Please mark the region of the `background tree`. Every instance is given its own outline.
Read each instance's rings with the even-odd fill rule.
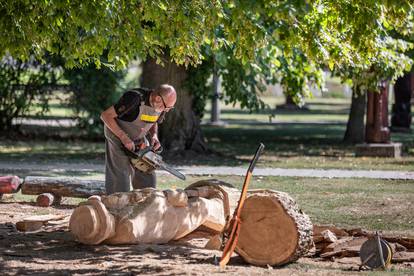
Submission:
[[[56,75],[51,66],[47,64],[43,65],[32,59],[24,62],[14,59],[10,56],[5,56],[0,62],[0,130],[5,131],[18,128],[18,125],[12,125],[13,119],[27,115],[35,102],[39,104],[40,108],[38,114],[41,114],[48,110],[49,94],[53,85],[55,85],[57,80]]]
[[[101,123],[100,116],[101,112],[113,104],[114,104],[121,94],[122,90],[119,83],[125,72],[120,70],[114,71],[106,67],[99,68],[98,70],[94,64],[79,68],[65,69],[63,75],[65,79],[69,82],[70,89],[72,93],[68,102],[68,106],[74,110],[80,127],[86,130],[89,135],[94,136],[101,134],[103,130],[103,126]]]

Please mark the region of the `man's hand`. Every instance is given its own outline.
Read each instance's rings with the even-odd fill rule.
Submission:
[[[135,152],[135,145],[133,141],[126,135],[123,135],[120,140],[121,140],[122,144],[126,147],[125,148],[133,152],[134,150]]]
[[[157,136],[155,134],[151,139],[151,146],[152,146],[154,151],[157,151],[161,146],[160,142]]]

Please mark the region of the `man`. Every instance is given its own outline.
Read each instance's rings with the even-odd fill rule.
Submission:
[[[155,151],[161,147],[158,137],[158,124],[162,122],[166,113],[173,109],[177,98],[175,89],[171,85],[164,84],[153,90],[149,90],[140,88],[130,90],[124,93],[117,103],[101,113],[101,118],[104,123],[104,130],[106,141],[106,158],[105,179],[106,191],[108,195],[117,192],[126,192],[130,191],[130,182],[135,190],[147,187],[155,187],[156,183],[155,173],[148,174],[140,171],[131,165],[129,157],[125,154],[125,148],[131,151],[135,151],[136,147],[142,148],[150,144]]]

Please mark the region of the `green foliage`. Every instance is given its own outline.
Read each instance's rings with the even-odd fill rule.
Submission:
[[[120,71],[113,71],[106,67],[97,70],[94,65],[90,65],[84,68],[66,69],[63,76],[68,80],[73,93],[69,101],[69,105],[78,115],[78,120],[80,127],[86,129],[90,135],[98,135],[102,133],[103,126],[100,119],[100,114],[117,100],[120,94],[120,89],[118,85],[119,80],[124,76],[124,72]]]
[[[379,80],[394,79],[411,66],[411,60],[404,54],[412,45],[406,41],[412,39],[414,31],[414,6],[411,0],[326,0],[294,1],[243,0],[217,1],[197,0],[181,1],[151,0],[137,1],[115,0],[90,1],[74,0],[70,2],[50,0],[33,3],[25,0],[0,1],[0,27],[2,38],[0,42],[0,56],[9,53],[14,57],[26,58],[33,54],[41,60],[47,52],[63,57],[67,67],[95,63],[98,67],[102,64],[115,68],[125,67],[134,58],[159,57],[167,49],[173,61],[179,64],[198,65],[204,61],[208,64],[212,56],[216,58],[227,94],[225,99],[230,102],[240,101],[242,106],[252,109],[262,106],[255,93],[262,90],[259,80],[271,83],[277,79],[282,82],[288,93],[299,101],[304,96],[309,95],[308,82],[312,82],[318,86],[322,84],[321,68],[330,68],[346,79],[353,79],[363,86],[376,86]],[[204,101],[207,94],[196,92]],[[207,89],[205,84],[192,87]],[[197,75],[198,80],[207,78]],[[400,34],[398,38],[391,33]]]
[[[56,83],[55,74],[48,65],[42,65],[36,62],[32,59],[26,62],[19,61],[8,56],[0,60],[0,130],[9,130],[13,128],[18,128],[18,125],[12,126],[12,119],[27,115],[32,104],[37,100],[41,107],[40,114],[48,110],[48,97],[51,86]]]

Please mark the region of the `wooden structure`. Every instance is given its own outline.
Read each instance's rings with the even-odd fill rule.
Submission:
[[[402,146],[401,143],[391,143],[390,135],[390,131],[388,123],[388,83],[384,81],[381,84],[378,92],[370,91],[368,93],[365,138],[365,144],[356,145],[356,156],[389,157],[397,158],[401,157],[401,150]]]
[[[386,82],[383,82],[380,87],[380,92],[374,92],[372,91],[368,92],[367,112],[366,129],[366,134],[365,139],[367,143],[390,143],[390,131],[388,127],[388,86]]]

